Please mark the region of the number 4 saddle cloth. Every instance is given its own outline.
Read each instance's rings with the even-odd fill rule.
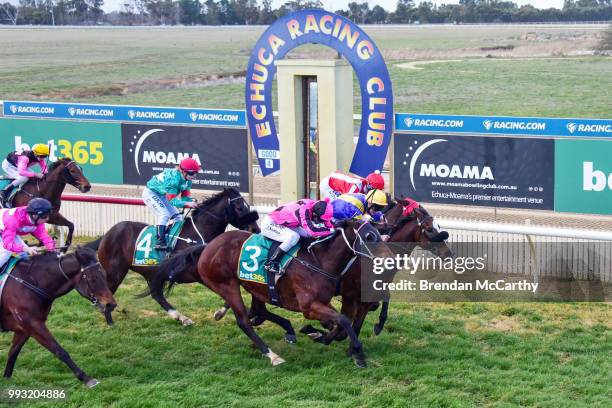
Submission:
[[[278,242],[269,239],[260,234],[252,234],[243,244],[238,265],[238,273],[239,279],[264,284],[268,284],[268,275],[264,267],[269,257],[272,247],[278,245]],[[300,243],[298,243],[288,253],[284,255],[281,261],[281,276],[283,271],[297,254],[300,248]]]
[[[159,250],[155,249],[157,242],[156,226],[152,225],[148,225],[141,230],[136,241],[132,266],[157,266],[171,254],[176,246],[181,231],[185,221],[181,220],[172,224],[169,228],[166,234],[167,238],[167,250]]]

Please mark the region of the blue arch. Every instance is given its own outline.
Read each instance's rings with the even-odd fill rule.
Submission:
[[[382,168],[393,131],[393,97],[391,80],[383,57],[373,41],[361,28],[347,19],[334,13],[319,9],[296,11],[276,20],[263,34],[256,43],[249,60],[245,88],[246,113],[248,126],[261,168],[264,176],[280,170],[279,151],[279,141],[272,113],[272,84],[276,68],[274,61],[281,59],[291,50],[303,44],[312,43],[322,44],[336,50],[352,65],[360,85],[362,105],[362,119],[358,142],[350,169],[353,173],[364,176],[373,171]]]

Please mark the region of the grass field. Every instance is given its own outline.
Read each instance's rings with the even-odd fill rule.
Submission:
[[[366,31],[374,38],[386,58],[394,86],[396,112],[609,118],[612,96],[606,89],[612,89],[612,57],[592,56],[605,25],[539,26],[483,26],[365,27]],[[197,28],[97,29],[0,29],[0,98],[177,106],[193,106],[215,108],[243,108],[244,72],[251,48],[262,31],[262,27]],[[289,57],[334,57],[334,52],[319,46],[304,46],[294,50]],[[425,65],[420,69],[405,69],[397,66],[413,60],[459,60]],[[359,112],[360,97],[356,88],[354,111]],[[489,49],[510,46],[514,49]]]
[[[457,407],[487,406],[496,407],[527,406],[555,407],[572,406],[609,407],[612,402],[610,392],[612,365],[612,307],[602,304],[393,304],[387,329],[378,338],[372,334],[371,317],[365,326],[362,335],[371,366],[359,370],[344,354],[347,343],[322,346],[300,334],[297,345],[286,344],[278,327],[266,323],[258,331],[275,351],[288,361],[275,369],[256,351],[236,325],[231,313],[219,323],[212,320],[212,313],[220,304],[220,299],[200,285],[184,285],[176,288],[171,298],[178,308],[196,320],[196,326],[183,327],[168,319],[151,299],[134,299],[134,295],[144,290],[143,280],[137,275],[130,275],[116,295],[119,306],[114,327],[105,326],[102,316],[74,292],[57,302],[47,324],[81,368],[102,382],[95,389],[85,389],[61,362],[32,340],[27,343],[18,359],[13,379],[0,381],[0,388],[62,388],[69,394],[65,407],[169,407],[237,406],[244,407],[285,406],[307,407],[332,405],[342,407],[406,406]],[[0,342],[0,364],[4,364],[11,335],[3,333]],[[284,313],[298,328],[304,321],[298,314]]]

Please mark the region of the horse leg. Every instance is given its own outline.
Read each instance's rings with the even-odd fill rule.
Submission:
[[[58,226],[66,226],[68,229],[68,235],[65,244],[66,247],[70,247],[72,241],[74,229],[74,224],[68,220],[61,214],[59,213],[52,213],[49,219],[48,223]]]
[[[8,358],[4,374],[4,378],[10,378],[13,372],[15,363],[18,356],[23,346],[30,336],[24,332],[18,331],[20,332],[15,331],[11,346],[8,354]]]
[[[223,294],[223,298],[233,311],[238,325],[243,332],[253,341],[256,346],[263,354],[269,358],[272,365],[275,366],[279,365],[285,362],[282,358],[272,351],[256,333],[248,317],[248,312],[240,293],[240,287],[238,283],[230,281],[221,285],[209,285],[217,294]]]
[[[227,303],[224,303],[224,304],[221,308],[217,309],[214,313],[214,320],[217,321],[221,320],[226,314],[230,307]]]
[[[162,291],[155,291],[152,285],[152,281],[149,277],[148,279],[146,279],[151,292],[151,296],[167,313],[172,319],[181,322],[185,326],[189,326],[194,324],[194,321],[189,318],[181,313],[170,304],[164,295]]]
[[[297,341],[296,335],[293,327],[290,321],[276,314],[269,311],[264,303],[253,297],[252,302],[251,312],[252,316],[248,316],[254,319],[260,318],[263,321],[267,320],[278,325],[286,331],[284,338],[290,344],[295,344]]]
[[[356,365],[361,368],[367,367],[366,357],[362,345],[354,331],[351,325],[351,321],[345,316],[337,312],[330,306],[317,301],[311,304],[309,309],[303,312],[305,317],[312,320],[327,321],[333,321],[340,325],[347,333],[351,341],[350,349],[351,355]]]
[[[375,335],[379,335],[382,331],[384,327],[386,321],[388,317],[388,312],[389,302],[387,301],[383,301],[383,302],[379,317],[379,321],[374,327],[374,331]]]
[[[69,367],[73,372],[75,376],[89,388],[96,386],[100,382],[96,379],[90,377],[77,366],[66,351],[62,348],[49,331],[44,322],[38,321],[34,321],[30,325],[31,334],[42,346],[46,348]]]

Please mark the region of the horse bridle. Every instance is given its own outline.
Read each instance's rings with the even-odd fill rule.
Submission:
[[[304,266],[322,275],[337,283],[345,274],[359,256],[364,256],[370,259],[374,259],[374,256],[367,246],[363,245],[369,253],[367,254],[355,249],[358,238],[361,245],[365,242],[359,234],[359,230],[369,223],[365,222],[357,229],[352,228],[356,235],[356,237],[352,245],[350,244],[345,232],[344,233],[344,228],[337,228],[335,229],[341,233],[345,243],[349,249],[353,252],[354,256],[349,260],[339,275],[334,275],[294,256],[291,257]],[[317,255],[310,251],[315,246],[320,244],[332,238],[336,234],[332,234],[324,238],[315,241],[308,246],[307,250],[314,258],[319,265],[321,263],[316,256]]]
[[[31,290],[40,296],[50,301],[55,299],[44,290],[31,283],[11,274],[8,276],[10,277],[22,285]],[[89,265],[85,267],[81,267],[81,277],[85,279],[89,291],[89,295],[84,295],[93,305],[97,304],[98,302],[97,298],[94,295],[86,275],[85,271],[95,266],[101,265],[97,261],[96,263]],[[64,255],[58,254],[58,266],[60,271],[66,280],[69,281],[70,279],[65,272],[61,265],[61,261]]]
[[[63,174],[62,174],[65,178],[67,183],[77,188],[78,188],[82,185],[78,181],[70,172],[69,168],[72,164],[73,165],[77,166],[80,170],[80,166],[73,160],[72,160],[67,163],[62,171]]]
[[[81,279],[85,279],[89,293],[90,294],[84,294],[79,291],[80,294],[88,299],[93,305],[97,305],[98,301],[94,294],[90,284],[87,278],[86,271],[96,266],[100,266],[100,262],[96,262],[86,266],[85,267],[81,266],[80,271],[81,275]],[[62,267],[61,262],[63,255],[58,253],[58,266],[60,271],[67,281],[71,280],[70,279],[65,272]]]

